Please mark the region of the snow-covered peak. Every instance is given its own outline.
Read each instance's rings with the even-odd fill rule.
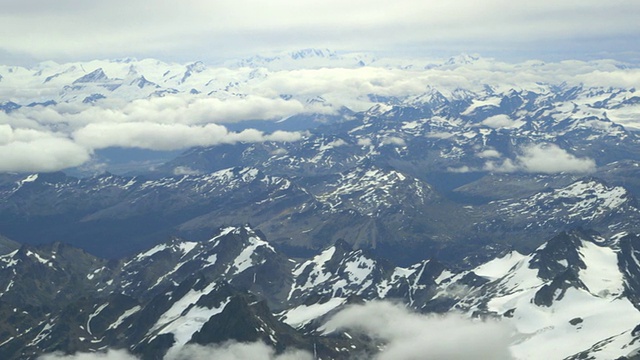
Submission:
[[[629,298],[625,297],[629,273],[619,263],[620,249],[597,235],[577,231],[557,235],[529,256],[512,252],[483,264],[470,271],[453,276],[443,287],[435,299],[454,298],[459,308],[472,314],[484,314],[501,317],[503,321],[513,325],[518,334],[510,349],[516,358],[527,358],[528,354],[544,357],[565,358],[583,351],[614,334],[623,334],[635,327],[640,319],[640,315]],[[590,350],[590,355],[598,359],[610,358],[621,350],[614,345]],[[470,275],[479,276],[483,281],[468,282]],[[608,340],[600,344],[609,344]]]
[[[109,78],[104,72],[102,68],[99,68],[73,81],[73,84],[94,83],[103,82],[110,80]]]

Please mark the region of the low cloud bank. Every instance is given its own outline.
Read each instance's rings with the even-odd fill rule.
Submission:
[[[243,343],[230,342],[220,345],[201,346],[197,345],[187,345],[175,355],[168,354],[165,360],[203,360],[207,359],[226,360],[242,360],[246,359],[257,360],[312,360],[313,356],[307,352],[299,350],[290,350],[280,354],[276,354],[274,349],[261,342],[249,343]]]
[[[109,93],[109,97],[92,103],[85,103],[81,100],[91,88],[76,93],[58,86],[23,80],[27,78],[39,79],[34,70],[23,68],[12,69],[12,73],[33,75],[11,76],[6,66],[0,68],[6,70],[0,97],[25,105],[33,101],[56,100],[56,105],[24,107],[0,113],[0,172],[53,171],[81,165],[91,158],[93,150],[114,146],[162,150],[185,149],[194,146],[211,146],[222,143],[276,141],[296,141],[303,135],[297,132],[280,132],[266,134],[254,129],[237,132],[228,131],[226,124],[252,120],[280,120],[299,114],[336,114],[343,106],[356,111],[364,111],[377,103],[376,97],[406,99],[425,96],[433,91],[450,99],[458,88],[481,94],[489,83],[498,93],[513,90],[546,91],[541,84],[565,83],[569,85],[632,88],[640,79],[640,68],[619,68],[617,63],[609,61],[588,62],[570,61],[555,63],[526,62],[519,64],[510,64],[484,59],[478,59],[466,65],[445,65],[426,68],[387,68],[384,64],[354,68],[328,68],[273,71],[261,69],[257,77],[246,69],[230,69],[214,68],[206,70],[195,84],[203,93],[193,94],[185,92],[151,97],[143,92],[135,96],[126,91]],[[516,159],[488,162],[485,170],[553,173],[558,171],[589,172],[595,167],[593,161],[575,157],[558,148],[533,146]],[[483,125],[495,128],[513,128],[522,123],[502,113],[483,120]],[[381,140],[382,145],[405,146],[400,137],[387,137]],[[150,70],[146,76],[160,84],[164,79]],[[449,133],[428,133],[429,138],[448,138]],[[50,65],[40,70],[57,71],[67,65]],[[115,71],[113,63],[97,63],[93,66],[103,65],[108,72]],[[107,75],[111,78],[127,77],[126,73]],[[23,138],[33,131],[40,138]],[[139,61],[135,65],[144,70],[147,63]],[[368,140],[360,140],[359,145],[368,146]],[[129,65],[123,65],[122,71],[129,71]],[[164,64],[167,69],[175,65]],[[544,160],[545,155],[553,161]]]
[[[596,170],[596,164],[594,160],[589,158],[579,158],[554,144],[535,144],[523,148],[522,153],[515,158],[515,160],[507,159],[501,162],[490,161],[485,164],[484,170],[499,172],[516,172],[521,171],[531,173],[545,173],[549,174],[565,172],[570,173],[589,173]]]
[[[414,313],[401,305],[383,301],[377,301],[365,304],[348,307],[331,318],[325,327],[329,329],[341,329],[363,333],[387,343],[385,349],[373,358],[377,360],[443,359],[477,359],[494,360],[513,359],[508,348],[511,341],[511,328],[502,322],[473,320],[456,315],[437,316]]]
[[[108,350],[107,352],[85,353],[79,353],[71,355],[66,355],[61,353],[57,353],[47,354],[39,357],[38,360],[138,360],[138,358],[130,354],[124,350]]]
[[[14,129],[8,125],[0,125],[0,172],[9,172],[16,171],[21,172],[54,171],[83,164],[91,158],[91,151],[69,139],[53,133],[30,129]]]
[[[223,344],[217,345],[202,346],[198,345],[188,345],[174,352],[170,352],[163,358],[166,360],[207,360],[211,359],[220,360],[312,360],[313,356],[307,352],[295,349],[286,351],[281,354],[276,354],[274,349],[261,342],[247,343],[228,342]],[[140,359],[124,350],[108,350],[107,352],[87,353],[79,353],[71,355],[67,355],[60,353],[47,354],[39,357],[38,360],[138,360]]]
[[[156,100],[138,100],[119,108],[108,108],[90,107],[73,104],[61,104],[57,106],[25,108],[9,113],[0,112],[0,172],[50,172],[83,165],[91,161],[94,150],[111,147],[134,148],[163,151],[185,149],[197,146],[211,146],[241,142],[263,142],[267,141],[284,142],[299,141],[305,134],[301,132],[278,131],[267,133],[254,129],[248,129],[238,132],[229,131],[224,125],[214,122],[221,119],[216,107],[211,107],[211,102],[194,101],[190,102],[180,98]],[[254,100],[258,105],[251,107],[248,102],[231,104],[224,110],[226,118],[238,121],[262,116],[266,119],[294,113],[301,110],[299,106],[287,104],[282,100],[270,102],[264,99]],[[244,110],[243,105],[252,108]]]
[[[181,124],[161,124],[149,122],[139,122],[137,123],[103,123],[91,124],[73,133],[74,140],[86,148],[97,149],[112,147],[133,147],[154,150],[175,150],[198,146],[211,146],[219,144],[229,144],[241,142],[288,141],[299,141],[303,135],[298,132],[277,131],[269,135],[254,129],[249,129],[238,132],[229,132],[226,127],[216,124],[209,124],[202,126],[192,126]]]

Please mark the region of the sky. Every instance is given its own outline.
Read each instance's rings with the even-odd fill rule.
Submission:
[[[0,172],[55,171],[86,166],[89,172],[102,171],[109,161],[100,161],[95,153],[113,147],[173,152],[196,146],[212,146],[225,143],[270,141],[285,142],[299,141],[305,134],[298,132],[263,133],[254,129],[232,132],[225,124],[250,120],[279,120],[298,114],[334,114],[343,106],[355,111],[364,111],[376,104],[369,95],[394,98],[417,96],[432,88],[450,92],[458,88],[482,92],[486,83],[503,92],[511,88],[537,89],[539,83],[629,88],[640,88],[640,22],[635,18],[640,11],[640,0],[576,1],[451,0],[447,1],[273,0],[268,2],[253,0],[218,1],[116,0],[95,3],[84,0],[4,0],[0,20],[0,105],[10,100],[23,105],[54,100],[56,105],[27,107],[11,112],[0,111]],[[230,60],[259,55],[269,55],[310,48],[330,49],[349,61],[355,53],[366,59],[403,58],[416,67],[404,69],[400,61],[391,69],[374,60],[372,66],[340,65],[329,67],[251,69],[228,66]],[[568,166],[578,172],[590,172],[595,164],[551,145],[524,149],[518,158],[504,159],[491,153],[482,153],[487,160],[486,171],[558,172]],[[69,87],[86,74],[103,67],[109,82],[119,80],[129,85],[108,92],[100,83]],[[482,56],[469,66],[435,68],[423,66],[425,59],[444,59],[464,53]],[[179,93],[158,97],[152,91],[131,85],[137,75],[170,89],[179,89]],[[612,120],[639,128],[636,106],[608,112]],[[485,119],[484,125],[495,128],[512,128],[520,122],[504,116]],[[192,74],[188,82],[177,81],[185,75],[185,65],[200,60],[208,65]],[[537,160],[550,154],[558,155],[559,165],[551,170]],[[86,104],[83,100],[90,94],[106,94],[108,99]],[[137,58],[134,62],[95,60]],[[627,68],[607,58],[634,64]],[[451,171],[472,171],[462,166]],[[285,100],[281,94],[294,96]],[[190,94],[196,88],[200,95]]]
[[[82,0],[5,0],[0,15],[0,64],[24,65],[49,60],[62,62],[125,57],[152,58],[179,62],[201,60],[211,63],[221,60],[265,53],[312,47],[327,48],[336,51],[366,51],[384,55],[447,56],[463,52],[514,60],[533,58],[546,60],[611,58],[640,63],[639,21],[640,2],[636,0],[566,0],[562,1],[464,0],[433,1],[415,0],[384,1],[376,0],[306,0],[302,1],[282,0],[187,0],[178,2],[165,0],[114,0],[107,2],[93,2]]]

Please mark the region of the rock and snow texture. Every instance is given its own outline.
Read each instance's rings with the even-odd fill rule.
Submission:
[[[527,256],[512,252],[465,273],[456,275],[445,281],[445,285],[436,297],[455,297],[459,309],[472,314],[500,317],[516,329],[511,350],[516,359],[567,358],[586,351],[592,359],[611,359],[630,353],[638,348],[631,334],[640,322],[640,313],[633,302],[625,295],[627,278],[619,266],[620,250],[616,241],[606,242],[602,238],[578,232],[561,234]],[[462,280],[471,273],[484,279],[485,283],[479,286],[466,286]]]
[[[223,323],[240,316],[243,324],[236,335],[260,339],[277,348],[297,336],[318,336],[329,319],[350,305],[385,298],[423,312],[454,312],[464,317],[498,319],[513,329],[509,350],[516,359],[564,358],[612,359],[638,351],[640,309],[640,237],[625,232],[608,237],[581,230],[560,233],[528,255],[512,251],[466,271],[450,269],[434,260],[426,260],[407,267],[398,267],[361,249],[354,249],[344,242],[339,242],[306,260],[294,260],[282,255],[257,232],[248,226],[223,228],[208,240],[199,242],[177,239],[155,246],[119,263],[101,262],[75,249],[59,245],[48,247],[28,247],[0,256],[0,271],[7,276],[0,289],[3,302],[0,311],[21,319],[21,324],[13,324],[3,345],[24,341],[25,349],[38,353],[64,338],[70,338],[77,349],[96,350],[115,344],[124,344],[139,353],[176,354],[190,343],[204,344],[224,339]],[[49,290],[25,304],[22,296],[35,286],[42,286],[22,272],[37,271],[43,279],[53,279]],[[70,303],[81,311],[72,317],[68,311],[41,313],[37,306],[44,304],[65,308]],[[356,341],[350,334],[338,332],[335,341]],[[80,276],[61,276],[61,267],[80,272]],[[328,341],[313,338],[323,346]],[[332,351],[345,348],[343,342]]]

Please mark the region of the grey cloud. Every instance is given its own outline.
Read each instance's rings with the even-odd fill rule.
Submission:
[[[283,0],[264,2],[256,0],[210,2],[199,0],[187,1],[178,6],[171,2],[146,0],[133,2],[118,0],[105,3],[70,0],[61,1],[52,6],[50,1],[39,0],[27,2],[11,1],[0,16],[3,26],[0,30],[5,50],[16,53],[21,52],[44,59],[51,58],[108,57],[128,55],[145,56],[188,54],[187,59],[197,56],[218,57],[224,53],[254,53],[265,49],[331,45],[341,49],[428,49],[453,47],[479,49],[537,46],[539,50],[562,51],[562,45],[568,43],[594,44],[604,48],[608,44],[616,44],[616,51],[638,50],[635,34],[640,30],[635,14],[640,13],[640,3],[632,0],[609,2],[590,0],[559,3],[555,1],[519,2],[500,0],[483,1],[459,0],[442,2],[410,0],[400,3],[357,0],[352,1],[294,2]]]
[[[335,315],[325,325],[326,329],[342,329],[359,332],[386,342],[386,347],[374,358],[378,360],[441,359],[480,359],[495,360],[512,358],[509,350],[512,328],[498,321],[470,319],[455,315],[438,316],[413,313],[401,305],[378,301],[365,304],[348,307]]]

